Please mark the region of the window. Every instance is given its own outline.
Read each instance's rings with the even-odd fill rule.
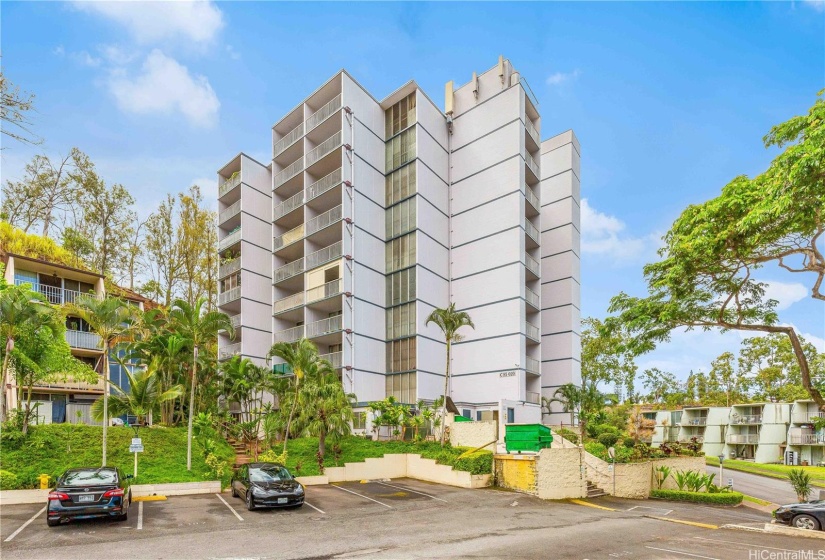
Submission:
[[[416,269],[413,267],[392,274],[386,277],[386,307],[397,305],[411,301],[416,298]]]
[[[387,338],[392,339],[410,336],[415,334],[416,311],[414,302],[387,309],[386,324]]]
[[[463,409],[462,412],[462,416],[469,419],[472,419],[472,411],[469,409]]]
[[[415,228],[416,224],[416,198],[408,198],[402,202],[386,210],[386,238],[390,239],[406,233]]]
[[[406,97],[389,108],[385,112],[385,138],[389,138],[416,122],[416,93],[414,92]]]
[[[355,430],[366,430],[366,412],[353,412],[353,424],[352,428]]]
[[[417,400],[417,380],[415,372],[411,372],[386,376],[386,397],[393,396],[398,402],[406,404],[414,404]]]
[[[240,273],[228,277],[220,281],[221,287],[221,294],[241,285],[241,277]]]
[[[394,239],[386,244],[386,259],[385,257],[386,272],[389,273],[415,265],[416,255],[416,234],[414,232],[401,237]]]
[[[417,339],[413,337],[388,342],[386,346],[386,366],[388,372],[393,373],[416,370],[416,353]]]
[[[387,175],[385,179],[385,194],[386,206],[389,206],[408,197],[416,192],[416,178],[417,172],[415,163],[411,163]]]
[[[410,128],[386,142],[386,150],[385,171],[389,172],[413,160],[416,156],[416,128]]]
[[[514,413],[514,408],[507,408],[507,423],[511,424],[515,422]]]
[[[481,421],[482,419],[482,415],[481,411],[477,411],[476,414],[476,421]]]

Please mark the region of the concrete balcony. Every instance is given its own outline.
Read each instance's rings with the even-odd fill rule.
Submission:
[[[526,235],[535,242],[535,246],[539,246],[538,245],[540,241],[540,237],[538,229],[530,221],[525,218],[523,221]]]
[[[242,322],[242,316],[240,313],[230,317],[231,324],[234,329],[238,329],[241,326]]]
[[[793,435],[789,437],[788,443],[791,445],[825,445],[825,434],[802,434],[800,435]]]
[[[304,272],[305,270],[304,266],[305,258],[300,258],[278,268],[274,272],[274,282],[276,283],[280,282]]]
[[[697,443],[703,443],[704,441],[704,436],[694,436],[688,435],[686,436],[678,437],[678,442],[683,443],[691,443],[695,437],[695,439]]]
[[[103,347],[101,338],[98,334],[91,332],[85,332],[73,330],[65,330],[65,339],[71,348],[80,349],[99,351],[102,352]]]
[[[303,203],[303,191],[301,191],[284,201],[274,206],[273,211],[273,219],[277,220],[287,214],[300,207]]]
[[[273,342],[276,343],[283,342],[292,343],[297,341],[304,337],[304,326],[301,325],[273,333]]]
[[[311,219],[306,222],[306,235],[307,237],[331,225],[336,222],[341,221],[343,216],[343,205],[339,205]]]
[[[525,299],[528,305],[530,305],[535,311],[540,311],[540,296],[530,289],[525,286]]]
[[[527,391],[526,396],[525,402],[535,404],[540,404],[541,400],[541,396],[540,393]]]
[[[730,422],[731,424],[736,425],[757,425],[762,423],[762,415],[760,414],[758,415],[746,415],[732,416]]]
[[[221,198],[229,192],[241,184],[241,173],[236,174],[232,174],[234,175],[219,185],[219,198]]]
[[[698,418],[686,418],[688,419],[683,418],[679,425],[686,426],[707,426],[707,417],[700,417]]]
[[[340,93],[333,99],[307,118],[305,122],[305,128],[307,132],[313,129],[323,122],[342,107],[342,98]]]
[[[229,247],[237,243],[241,240],[242,234],[241,229],[239,228],[234,231],[219,241],[218,246],[219,251],[223,251]]]
[[[302,122],[291,131],[289,132],[275,143],[273,147],[273,159],[278,157],[279,155],[304,135],[304,123]]]
[[[334,353],[320,354],[319,358],[329,361],[335,369],[341,369],[343,362],[343,352],[332,352]]]
[[[232,357],[241,353],[241,343],[240,342],[220,347],[218,351],[218,360],[226,360],[232,358]]]
[[[302,306],[304,303],[304,292],[300,292],[273,302],[273,312],[276,314]]]
[[[225,305],[240,298],[241,296],[241,287],[237,286],[227,291],[220,293],[218,299],[218,305],[221,306]]]
[[[90,292],[86,293],[74,290],[65,289],[60,287],[47,285],[38,283],[34,284],[16,278],[14,283],[18,286],[25,284],[29,285],[33,291],[37,292],[45,296],[49,303],[55,305],[59,305],[73,303],[81,296],[90,296],[99,299],[103,298],[99,294]]]
[[[525,118],[525,127],[529,135],[533,139],[537,146],[540,146],[541,142],[540,141],[540,136],[538,131],[535,126],[529,118]]]
[[[534,358],[527,356],[525,364],[525,370],[529,373],[539,375],[541,372],[541,365],[540,361]]]
[[[306,200],[308,201],[313,199],[328,191],[342,182],[342,169],[339,168],[331,173],[320,179],[306,188]]]
[[[309,167],[342,145],[342,134],[340,130],[308,152],[305,157],[306,167]]]
[[[341,257],[342,255],[342,242],[340,241],[309,254],[306,258],[306,263],[307,271]]]
[[[728,434],[726,437],[726,442],[729,444],[757,444],[759,441],[759,434]]]
[[[540,180],[540,169],[538,164],[535,160],[529,153],[525,152],[524,157],[528,168],[533,174],[535,176],[536,180]]]
[[[524,333],[527,337],[535,342],[540,342],[540,332],[539,328],[529,322],[525,321],[524,326]]]
[[[528,203],[532,206],[534,210],[540,213],[541,211],[540,201],[538,197],[530,186],[525,185],[525,196]]]
[[[35,383],[32,387],[36,388],[66,390],[70,390],[84,392],[88,392],[103,393],[104,387],[104,382],[101,376],[96,383],[90,383],[75,381],[70,378],[56,381]]]
[[[221,279],[231,275],[237,272],[241,269],[241,258],[236,258],[219,266],[219,278]]]
[[[813,423],[817,419],[822,418],[825,414],[825,413],[821,412],[797,412],[792,415],[792,422],[796,424],[806,424]]]
[[[274,237],[273,244],[273,250],[277,250],[298,241],[304,237],[304,231],[305,225],[302,224],[288,231],[281,235]]]
[[[306,338],[314,338],[341,331],[343,322],[343,317],[340,315],[306,324]]]
[[[537,280],[540,276],[540,272],[541,270],[539,262],[528,254],[526,253],[524,254],[525,260],[525,264],[527,271],[533,275]]]
[[[224,210],[219,213],[219,217],[218,221],[219,225],[224,223],[235,216],[239,214],[241,210],[241,199],[232,204]]]
[[[341,293],[343,285],[343,279],[337,279],[332,281],[308,290],[306,293],[306,302],[307,304],[338,295]]]
[[[304,169],[304,162],[302,157],[276,174],[273,180],[273,188],[276,189],[290,179],[296,175]]]

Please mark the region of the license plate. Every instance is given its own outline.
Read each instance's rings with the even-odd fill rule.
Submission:
[[[277,503],[280,504],[285,504],[288,502],[288,498],[278,498]]]
[[[80,495],[78,501],[81,502],[93,502],[95,497],[94,495],[89,494],[87,495]]]

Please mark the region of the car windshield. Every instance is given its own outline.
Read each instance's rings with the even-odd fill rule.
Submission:
[[[279,466],[273,465],[269,466],[249,468],[249,480],[252,482],[260,482],[265,483],[292,480],[292,477],[286,468]]]
[[[62,484],[66,486],[87,486],[115,484],[117,480],[116,471],[109,469],[91,469],[80,471],[71,471],[65,474],[63,478]]]

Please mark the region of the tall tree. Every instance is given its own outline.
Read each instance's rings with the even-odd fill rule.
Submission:
[[[660,251],[662,260],[644,267],[649,294],[646,298],[631,297],[623,293],[613,298],[609,311],[620,314],[613,320],[630,328],[636,336],[633,346],[640,351],[650,351],[657,343],[668,340],[673,329],[682,327],[782,334],[788,337],[800,369],[802,384],[821,410],[825,410],[825,399],[812,380],[810,365],[796,330],[792,326],[780,323],[775,302],[765,296],[765,285],[753,278],[757,268],[772,264],[791,272],[813,272],[812,298],[824,300],[821,288],[825,272],[822,235],[825,228],[823,181],[825,174],[825,102],[820,95],[810,111],[772,128],[764,140],[765,145],[786,148],[772,162],[765,172],[753,178],[739,176],[723,188],[720,196],[704,203],[688,207],[676,221],[664,238],[665,245]]]
[[[446,414],[447,400],[449,396],[449,385],[451,369],[451,348],[453,343],[460,342],[464,337],[457,332],[460,328],[467,326],[474,329],[474,325],[469,315],[465,312],[456,310],[453,302],[446,308],[435,308],[426,319],[425,326],[434,323],[439,327],[443,334],[446,342],[446,361],[444,395],[444,401],[442,415],[442,419],[446,419]],[[444,447],[446,430],[442,428],[441,435],[441,446]]]
[[[719,380],[721,390],[724,395],[725,406],[729,407],[733,404],[744,402],[746,401],[747,382],[741,377],[740,373],[735,366],[735,356],[730,352],[724,352],[711,362],[711,374],[716,376]]]
[[[27,113],[34,110],[34,95],[22,91],[0,72],[0,120],[4,126],[0,126],[0,131],[8,137],[25,144],[39,144],[43,141],[35,135],[29,128],[32,124]]]
[[[182,258],[177,240],[176,214],[177,204],[174,196],[167,193],[167,197],[149,217],[146,224],[146,236],[145,243],[151,280],[140,289],[144,294],[164,302],[167,307],[171,304],[181,280]]]
[[[129,382],[128,392],[113,382],[112,385],[116,393],[108,398],[108,415],[104,410],[104,399],[97,399],[92,406],[92,417],[99,420],[109,416],[132,415],[136,417],[138,425],[143,424],[146,420],[151,418],[153,413],[158,410],[161,404],[178,398],[183,392],[183,386],[178,384],[164,389],[158,371],[158,365],[154,361],[147,367],[138,369],[134,371],[129,367],[123,368]]]
[[[177,240],[181,263],[181,276],[183,291],[183,298],[191,303],[199,296],[207,297],[207,305],[210,310],[215,304],[215,296],[217,289],[217,249],[216,218],[215,213],[204,206],[199,186],[191,186],[188,192],[179,194],[179,213],[177,231]]]
[[[301,383],[307,371],[315,367],[319,357],[317,347],[305,337],[294,343],[277,343],[273,345],[267,355],[267,360],[277,357],[283,360],[288,366],[292,373],[294,382],[294,393],[284,435],[283,453],[285,454],[295,412],[299,399],[299,392]]]

